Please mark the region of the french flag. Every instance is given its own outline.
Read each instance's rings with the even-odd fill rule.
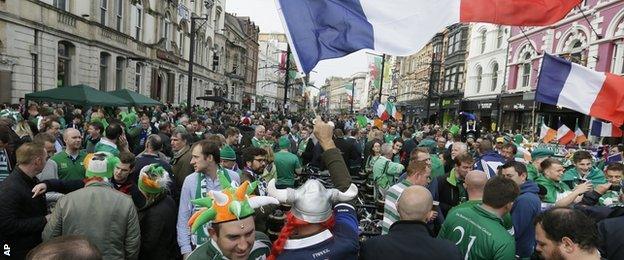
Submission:
[[[342,57],[362,49],[370,49],[396,56],[406,56],[414,53],[420,49],[438,32],[450,25],[461,22],[486,22],[490,23],[523,26],[549,25],[562,19],[582,0],[276,0],[280,14],[298,65],[305,73],[309,73],[320,60]]]
[[[536,100],[540,102],[567,108],[577,111],[581,113],[612,122],[618,126],[624,124],[624,78],[609,73],[597,72],[546,53],[544,55],[536,93]]]
[[[621,137],[623,136],[623,132],[619,128],[612,124],[598,120],[592,120],[591,129],[590,135],[600,137]]]

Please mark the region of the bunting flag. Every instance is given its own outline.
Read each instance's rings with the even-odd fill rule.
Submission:
[[[550,128],[544,124],[542,124],[540,131],[540,135],[539,139],[543,141],[545,143],[549,143],[555,139],[557,135],[557,131],[554,131],[556,130]]]
[[[557,135],[556,139],[557,139],[559,143],[565,145],[571,142],[575,137],[575,132],[574,132],[568,127],[564,124],[557,130]]]
[[[575,131],[575,138],[574,142],[579,145],[587,141],[588,140],[586,136],[577,124]]]

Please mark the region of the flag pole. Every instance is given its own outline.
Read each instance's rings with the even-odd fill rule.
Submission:
[[[532,129],[532,133],[531,138],[532,136],[532,141],[530,142],[534,143],[535,141],[536,128],[537,122],[537,118],[535,112],[536,102],[534,99],[533,103],[532,114],[532,122],[534,123]]]

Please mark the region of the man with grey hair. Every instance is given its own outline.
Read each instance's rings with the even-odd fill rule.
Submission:
[[[451,159],[453,159],[454,160],[459,154],[468,153],[468,148],[466,144],[462,142],[455,142],[452,144],[451,153]]]
[[[426,225],[426,221],[432,217],[433,201],[431,193],[424,187],[418,185],[414,185],[406,188],[401,194],[397,203],[397,208],[400,219],[391,226],[388,234],[371,238],[365,241],[361,249],[360,255],[360,259],[442,259],[461,259],[460,251],[452,242],[432,237]]]
[[[377,192],[378,190],[379,194],[385,196],[385,193],[388,188],[396,183],[396,181],[405,168],[401,163],[396,163],[391,160],[393,155],[393,149],[392,144],[386,143],[381,146],[381,155],[378,159],[373,166],[373,180],[375,181]]]

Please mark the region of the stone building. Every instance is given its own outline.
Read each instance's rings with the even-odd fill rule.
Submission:
[[[196,101],[195,97],[218,93],[226,93],[227,79],[224,66],[226,41],[223,35],[225,15],[224,11],[225,0],[97,0],[89,1],[67,0],[0,0],[0,94],[0,102],[15,102],[27,93],[65,86],[83,84],[106,91],[125,88],[135,91],[166,103],[178,104],[187,101],[188,68],[190,49],[191,17],[205,18],[196,20],[195,36],[194,74],[192,92],[192,104],[211,105],[205,101]]]

